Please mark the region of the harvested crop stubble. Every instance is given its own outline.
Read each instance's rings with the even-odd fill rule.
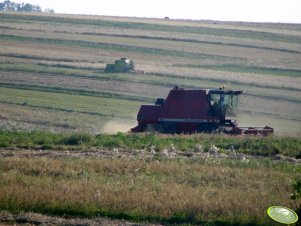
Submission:
[[[189,69],[181,67],[169,67],[155,66],[149,65],[151,66],[145,66],[145,69],[150,72],[157,73],[166,74],[170,74],[181,77],[184,75],[188,77],[198,77],[202,79],[207,79],[215,81],[226,82],[232,83],[238,82],[242,84],[246,84],[253,85],[261,87],[274,87],[292,89],[299,89],[301,85],[301,78],[297,78],[291,77],[289,79],[285,76],[277,76],[277,79],[275,79],[275,76],[256,74],[251,75],[247,73],[237,73],[222,71],[217,71],[219,72],[204,69],[200,69],[190,68]]]
[[[111,120],[111,117],[107,117],[94,115],[89,115],[81,113],[60,111],[52,109],[33,108],[25,105],[21,106],[9,104],[0,103],[0,108],[2,109],[0,115],[0,128],[7,130],[26,130],[24,131],[33,130],[50,130],[59,132],[62,131],[66,131],[83,130],[88,131],[92,133],[98,133],[103,124],[109,120]]]
[[[23,73],[17,72],[13,73],[9,72],[2,72],[0,75],[1,80],[4,82],[22,83],[26,84],[37,85],[50,86],[70,88],[77,89],[82,89],[92,91],[101,91],[112,92],[116,94],[127,94],[133,96],[146,96],[154,98],[159,95],[160,96],[166,96],[169,90],[169,87],[161,87],[157,85],[145,84],[139,84],[139,86],[132,82],[128,81],[104,80],[91,79],[83,78],[72,77],[47,75],[43,74]],[[131,93],[128,91],[131,90]]]

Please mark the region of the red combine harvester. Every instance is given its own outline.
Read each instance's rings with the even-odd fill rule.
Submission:
[[[142,105],[137,115],[138,125],[130,130],[133,132],[155,131],[163,133],[193,133],[197,132],[214,133],[223,133],[235,135],[247,134],[256,135],[266,135],[271,134],[274,132],[273,128],[267,126],[263,127],[238,127],[235,118],[237,109],[238,97],[244,92],[240,91],[226,90],[222,88],[215,90],[211,89],[203,90],[186,90],[177,86],[168,92],[170,93],[166,99],[157,98],[155,105]]]

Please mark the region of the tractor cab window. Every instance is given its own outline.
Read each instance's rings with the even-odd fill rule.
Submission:
[[[209,99],[211,108],[211,111],[212,115],[221,116],[225,115],[226,116],[236,116],[238,100],[238,95],[240,94],[229,93],[225,93],[222,92],[218,93],[212,93],[209,95]]]

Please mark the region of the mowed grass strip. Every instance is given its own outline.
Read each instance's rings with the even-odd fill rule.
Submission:
[[[136,101],[147,102],[154,102],[154,99],[152,98],[133,96],[129,96],[121,94],[117,94],[112,92],[102,92],[79,89],[77,89],[65,88],[52,86],[38,85],[34,85],[15,83],[2,83],[1,82],[0,87],[11,88],[26,90],[38,91],[45,92],[57,93],[70,94],[88,96],[98,97],[109,98],[120,99]]]
[[[175,64],[174,66],[180,67],[197,68],[201,68],[219,71],[228,71],[237,73],[239,72],[243,73],[258,74],[263,74],[279,76],[300,77],[301,77],[301,70],[295,69],[291,69],[272,67],[259,67],[254,65],[254,66],[234,65],[221,65],[223,64],[215,65],[206,65],[186,64]]]
[[[65,58],[61,57],[53,57],[37,55],[28,54],[12,53],[0,53],[0,56],[16,58],[26,59],[37,60],[53,61],[68,62],[90,62],[90,61],[83,59],[78,60],[78,59]]]
[[[60,75],[73,76],[71,75],[84,76],[90,76],[92,71],[93,73],[93,69],[89,68],[85,69],[68,66],[63,67],[57,66],[52,66],[43,64],[23,63],[13,63],[9,62],[11,63],[0,63],[0,70],[3,71],[14,71],[29,72],[49,74]],[[30,59],[34,60],[36,58],[31,58],[31,56],[28,56],[28,59]]]
[[[251,225],[274,225],[266,216],[266,210],[269,206],[280,203],[285,206],[295,208],[294,203],[288,199],[292,190],[291,183],[300,172],[298,166],[280,162],[271,163],[261,160],[251,160],[247,163],[239,160],[225,160],[213,159],[192,161],[188,160],[153,160],[144,161],[140,159],[99,159],[83,158],[77,159],[67,158],[55,159],[39,157],[34,159],[13,157],[15,158],[0,158],[0,209],[16,212],[22,211],[69,216],[83,216],[87,217],[104,216],[141,221],[149,220],[154,222],[169,223],[190,223],[206,225]]]
[[[117,116],[121,118],[133,118],[142,102],[124,100],[112,98],[97,97],[58,93],[34,91],[9,88],[5,88],[1,87],[0,90],[0,101],[3,103],[9,103],[13,104],[29,106],[38,108],[42,108],[58,110],[83,113],[105,115],[103,116],[113,115]]]

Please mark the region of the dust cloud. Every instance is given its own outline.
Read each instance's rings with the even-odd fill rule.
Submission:
[[[105,123],[100,132],[106,134],[115,134],[119,132],[129,132],[131,128],[135,127],[137,125],[133,122],[124,122],[118,121],[112,120],[114,121],[110,121],[106,123]]]

